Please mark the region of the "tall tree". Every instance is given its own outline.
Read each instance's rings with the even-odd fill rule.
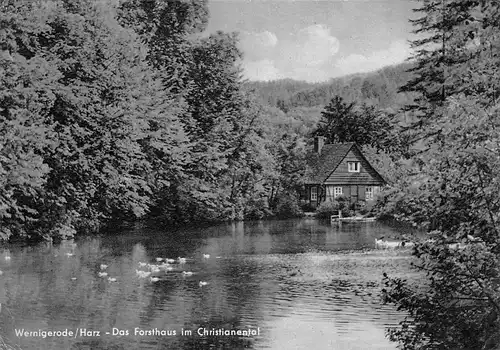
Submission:
[[[371,145],[380,148],[385,148],[389,146],[388,140],[392,127],[390,115],[377,111],[375,107],[363,105],[359,108],[355,103],[345,103],[341,97],[337,96],[329,104],[322,113],[322,117],[312,135],[318,135],[325,136],[328,143],[334,143],[355,142],[361,145]]]
[[[408,71],[413,73],[413,78],[400,88],[401,92],[416,94],[414,101],[405,107],[406,111],[411,111],[418,117],[415,123],[410,125],[410,129],[417,130],[416,139],[426,139],[431,136],[440,134],[441,130],[429,127],[438,117],[440,113],[440,108],[444,106],[446,99],[459,93],[470,91],[463,78],[468,75],[466,66],[479,57],[481,49],[477,50],[476,46],[481,44],[480,36],[485,22],[484,14],[496,6],[488,4],[490,2],[467,0],[419,0],[421,6],[414,10],[420,17],[410,21],[414,26],[417,39],[413,40],[411,45],[415,52],[412,58],[416,65]]]

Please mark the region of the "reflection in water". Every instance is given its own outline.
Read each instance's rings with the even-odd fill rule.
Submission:
[[[382,271],[404,274],[410,273],[408,251],[374,251],[374,238],[382,235],[389,236],[397,234],[394,229],[377,223],[329,225],[311,219],[297,220],[237,223],[173,232],[159,232],[141,228],[112,236],[90,237],[57,245],[43,244],[32,247],[17,247],[0,253],[0,305],[0,335],[10,343],[25,349],[204,349],[212,348],[223,349],[261,348],[270,349],[303,349],[311,346],[317,349],[395,349],[384,337],[385,326],[396,324],[404,316],[381,304],[379,294]],[[157,257],[176,259],[180,256],[188,258],[186,264],[173,263],[171,271],[154,272],[157,282],[136,275],[140,262],[155,263]],[[199,336],[196,330],[247,330],[251,327],[261,333],[257,336]],[[79,331],[76,337],[62,336],[41,338],[36,336],[16,336],[16,330],[29,331]],[[102,264],[108,265],[106,278],[99,276]],[[200,280],[208,283],[200,287]],[[191,276],[182,271],[193,271]],[[110,283],[108,276],[117,281]]]

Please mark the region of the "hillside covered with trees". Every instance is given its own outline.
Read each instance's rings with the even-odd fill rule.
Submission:
[[[267,82],[247,82],[246,86],[250,91],[254,91],[265,104],[287,111],[299,107],[324,107],[334,98],[338,96],[349,102],[357,101],[377,106],[382,109],[403,106],[411,101],[411,92],[400,92],[399,88],[408,82],[413,75],[409,70],[413,67],[413,63],[403,63],[395,66],[389,66],[372,73],[355,74],[331,79],[327,82],[321,83],[310,83],[286,79]]]

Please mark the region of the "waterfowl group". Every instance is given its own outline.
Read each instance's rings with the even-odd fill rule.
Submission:
[[[384,240],[384,236],[379,239],[375,238],[375,244],[376,248],[382,249],[393,248],[400,248],[411,247],[415,245],[415,242],[405,241],[390,241]],[[468,244],[475,243],[484,243],[481,239],[468,235],[467,238],[467,243],[457,242],[443,243],[446,247],[450,249],[455,250],[459,249],[460,250],[465,248]],[[429,243],[431,244],[438,243],[440,242],[433,238],[429,238],[424,241],[424,243]]]
[[[149,277],[150,282],[156,282],[161,280],[161,273],[162,271],[166,273],[175,270],[173,263],[178,265],[178,266],[186,264],[189,258],[182,257],[178,257],[176,260],[168,258],[158,257],[154,260],[156,260],[156,264],[154,264],[143,262],[138,263],[139,268],[144,268],[143,270],[139,269],[136,269],[136,273],[139,278],[145,278]],[[183,277],[187,277],[192,276],[196,273],[190,271],[185,270],[181,272]],[[210,254],[202,254],[203,259],[210,259]],[[204,286],[208,284],[207,282],[201,281],[199,286]]]
[[[98,272],[98,276],[104,278],[104,277],[108,277],[108,278],[108,282],[115,282],[118,280],[114,277],[109,277],[107,272],[103,271],[106,270],[108,267],[108,265],[104,264],[100,264],[99,268],[100,268],[101,271]],[[77,279],[75,278],[74,278],[75,281]],[[73,280],[73,278],[71,279]]]

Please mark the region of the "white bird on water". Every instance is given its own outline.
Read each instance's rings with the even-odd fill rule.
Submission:
[[[379,239],[375,238],[375,244],[377,248],[401,248],[414,246],[414,242],[400,241],[396,241],[390,242],[386,240],[385,241],[383,236]]]
[[[136,270],[136,274],[141,278],[143,278],[147,277],[151,275],[151,272],[142,271],[140,270]]]
[[[156,273],[160,272],[160,268],[158,266],[154,265],[150,265],[149,267],[151,271],[151,272]]]
[[[105,264],[101,264],[100,267],[101,270],[104,270],[109,266]]]
[[[108,279],[109,282],[115,282],[118,280],[116,278],[110,277]]]
[[[190,271],[183,271],[183,273],[182,271],[183,275],[188,276],[192,276],[194,273]]]
[[[156,282],[160,280],[158,277],[150,277],[150,281],[152,282]]]
[[[159,262],[163,261],[163,258],[159,257],[158,258],[157,256],[156,261]]]
[[[203,254],[203,256],[205,259],[209,259],[210,258],[210,254]]]
[[[99,272],[98,275],[100,277],[105,277],[109,274],[106,272]]]
[[[168,263],[174,263],[175,261],[175,259],[171,259],[167,258],[164,260]]]
[[[208,285],[208,282],[202,281],[200,281],[199,284],[200,287]]]

